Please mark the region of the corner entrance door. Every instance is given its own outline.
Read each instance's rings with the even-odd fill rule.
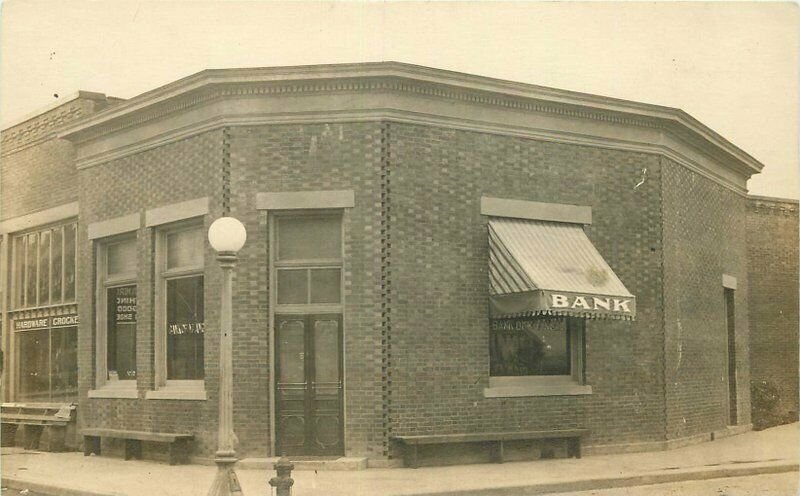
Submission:
[[[278,455],[343,455],[343,424],[342,405],[343,401],[342,374],[342,342],[341,315],[335,314],[320,315],[276,315],[276,447]]]

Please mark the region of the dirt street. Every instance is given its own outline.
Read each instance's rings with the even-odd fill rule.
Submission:
[[[621,488],[564,493],[559,493],[558,496],[796,496],[800,495],[798,483],[798,473],[787,473],[706,480]]]

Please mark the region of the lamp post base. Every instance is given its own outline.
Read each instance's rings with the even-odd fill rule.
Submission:
[[[217,456],[215,459],[218,469],[215,479],[208,493],[208,496],[244,496],[236,474],[234,470],[234,465],[237,460],[235,457],[223,457]]]

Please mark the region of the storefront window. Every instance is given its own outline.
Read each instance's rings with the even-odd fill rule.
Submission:
[[[62,229],[54,229],[52,232],[52,250],[50,288],[51,286],[51,299],[55,302],[61,301],[63,276],[63,233]]]
[[[171,380],[201,380],[204,376],[204,302],[203,293],[204,279],[202,275],[183,278],[167,280],[167,378]]]
[[[165,230],[160,233],[159,256],[158,264],[161,282],[159,299],[162,305],[163,350],[159,359],[166,381],[202,381],[204,377],[204,336],[205,326],[204,303],[204,258],[205,238],[202,226],[194,225],[189,227]]]
[[[77,315],[53,317],[17,319],[14,322],[19,364],[19,401],[73,401],[77,399]]]
[[[49,339],[49,329],[20,332],[16,334],[18,345],[19,373],[19,399],[35,401],[49,401],[50,386]]]
[[[39,306],[36,299],[37,295],[36,285],[37,283],[37,269],[38,259],[37,255],[38,243],[38,233],[27,235],[26,267],[26,272],[27,276],[25,293],[27,306]]]
[[[574,372],[575,353],[581,350],[572,349],[581,341],[576,338],[581,326],[579,319],[556,318],[541,318],[502,319],[492,321],[490,339],[490,372],[492,376],[571,376]]]
[[[113,239],[99,245],[97,263],[98,285],[98,387],[105,383],[114,384],[120,381],[129,381],[130,386],[135,386],[136,372],[137,274],[136,238]]]
[[[24,286],[26,279],[25,268],[26,270],[25,258],[26,244],[27,238],[23,236],[14,237],[13,246],[13,255],[14,263],[12,272],[13,276],[14,299],[12,308],[20,308],[24,307],[24,294],[25,296]]]
[[[137,314],[136,291],[136,285],[127,285],[107,289],[107,320],[108,324],[107,333],[107,380],[111,381],[118,380],[136,380],[136,320]]]
[[[14,289],[13,301],[15,309],[54,305],[75,301],[76,255],[76,223],[72,223],[15,236],[13,242],[13,259]]]
[[[52,328],[51,333],[51,351],[50,355],[51,371],[51,384],[52,390],[51,401],[69,401],[77,398],[77,327],[66,327],[62,328]]]
[[[63,281],[63,301],[75,301],[76,267],[76,225],[72,224],[64,227],[64,232]]]
[[[41,307],[50,303],[49,293],[50,289],[50,259],[51,261],[50,247],[51,231],[44,231],[40,233],[39,257],[38,278],[38,303]]]

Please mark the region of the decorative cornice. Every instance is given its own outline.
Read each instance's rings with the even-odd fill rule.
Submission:
[[[700,122],[678,109],[477,76],[393,62],[243,69],[207,70],[150,91],[92,116],[64,129],[59,135],[78,143],[94,140],[220,99],[233,99],[258,96],[292,96],[329,94],[382,92],[427,99],[456,101],[477,105],[621,125],[658,129],[692,145],[736,174],[746,177],[760,171],[763,165]]]
[[[375,109],[351,112],[321,112],[298,114],[254,114],[213,117],[205,121],[198,121],[187,127],[171,130],[146,140],[136,142],[124,147],[80,158],[77,163],[78,170],[84,169],[181,140],[201,133],[231,126],[333,123],[358,122],[391,122],[442,127],[470,131],[543,140],[551,142],[582,145],[617,150],[659,154],[741,195],[747,195],[744,186],[718,174],[672,147],[659,143],[647,143],[603,137],[599,138],[572,133],[529,128],[507,125],[490,124],[462,119],[417,114],[410,112]]]

